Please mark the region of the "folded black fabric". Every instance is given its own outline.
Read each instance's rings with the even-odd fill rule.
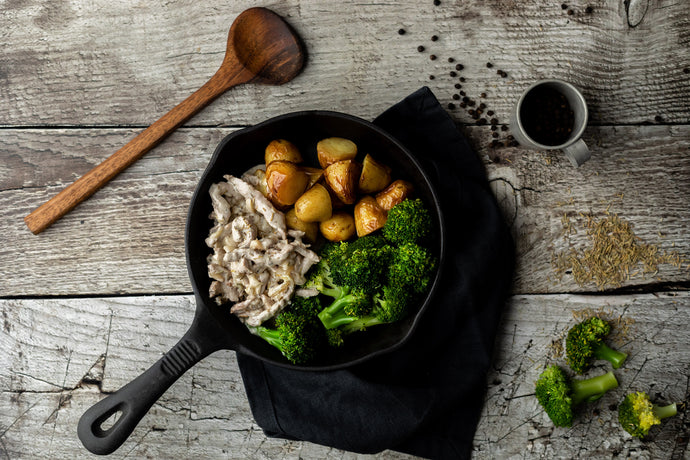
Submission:
[[[258,424],[268,436],[307,441],[359,453],[374,453],[390,449],[432,459],[469,458],[476,426],[481,412],[497,326],[510,289],[514,263],[513,242],[489,187],[482,164],[454,123],[426,86],[381,114],[374,122],[396,137],[416,156],[439,192],[446,225],[450,235],[446,263],[440,288],[434,304],[427,310],[412,337],[396,351],[344,370],[324,373],[302,372],[272,366],[238,353],[238,360],[252,412]]]

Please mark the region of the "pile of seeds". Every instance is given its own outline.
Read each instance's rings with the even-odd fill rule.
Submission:
[[[580,214],[585,218],[584,226],[590,245],[583,249],[571,249],[553,254],[552,265],[559,280],[566,274],[572,274],[575,282],[581,287],[594,283],[599,290],[620,287],[625,282],[636,276],[656,275],[660,264],[670,264],[678,268],[688,264],[677,252],[663,252],[655,245],[645,243],[633,232],[631,224],[622,219],[616,214],[607,213],[604,217],[598,219],[591,215]],[[568,235],[573,233],[573,228],[569,218],[565,217],[562,221],[564,232]]]

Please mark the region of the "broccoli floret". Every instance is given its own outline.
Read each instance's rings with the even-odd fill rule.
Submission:
[[[365,315],[371,310],[371,296],[364,291],[355,289],[351,291],[346,290],[344,294],[335,300],[318,314],[318,318],[326,329],[331,329],[340,327],[357,320],[360,316]]]
[[[373,326],[397,321],[405,317],[408,312],[411,303],[412,295],[410,291],[401,286],[388,285],[383,287],[382,293],[374,296],[375,305],[370,314],[361,316],[341,327],[343,334],[347,334],[358,331],[361,331]]]
[[[609,361],[615,370],[623,364],[628,354],[612,349],[604,343],[604,339],[607,337],[611,330],[610,324],[598,317],[592,317],[572,327],[569,331],[566,340],[566,358],[568,363],[572,370],[579,374],[584,373],[591,365],[595,359],[601,359]]]
[[[652,426],[660,424],[662,419],[673,416],[677,414],[677,406],[675,403],[664,406],[657,406],[651,402],[647,393],[643,392],[635,392],[627,395],[619,406],[618,411],[618,418],[621,425],[628,433],[635,437],[642,438],[646,436]]]
[[[410,290],[415,294],[422,294],[426,292],[429,285],[436,266],[436,259],[429,250],[414,243],[405,243],[397,248],[393,253],[392,260],[389,267],[388,278],[388,284],[396,286],[402,286],[406,289]]]
[[[348,287],[354,289],[363,290],[371,294],[377,291],[382,285],[389,262],[391,246],[382,239],[371,237],[362,237],[351,243],[345,242],[340,243],[339,249],[330,251],[326,260],[331,268],[332,278],[335,284]]]
[[[327,258],[322,257],[320,261],[310,269],[306,281],[302,286],[304,289],[314,289],[320,293],[336,299],[344,295],[347,290],[342,286],[337,285],[333,279],[333,276]]]
[[[327,342],[329,346],[333,348],[338,348],[344,345],[343,332],[339,329],[327,329],[326,332]]]
[[[606,392],[618,386],[618,382],[612,372],[584,380],[570,379],[558,365],[551,365],[544,370],[537,381],[535,387],[536,398],[556,426],[568,427],[572,425],[574,407],[581,402],[591,402],[601,397]]]
[[[382,230],[383,236],[395,245],[401,245],[407,243],[419,243],[425,241],[431,235],[432,225],[432,220],[431,215],[420,198],[416,199],[406,199],[389,210],[386,222]]]
[[[280,350],[283,355],[291,362],[297,364],[303,364],[314,360],[328,339],[317,315],[323,308],[318,297],[305,297],[295,296],[287,307],[275,317],[275,327],[260,326],[253,328],[253,332]]]

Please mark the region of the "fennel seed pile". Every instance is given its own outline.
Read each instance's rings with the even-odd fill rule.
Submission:
[[[584,219],[584,228],[589,242],[588,246],[582,249],[571,248],[560,252],[553,252],[552,264],[559,281],[567,273],[572,274],[575,281],[580,287],[595,284],[598,290],[621,287],[624,282],[636,276],[652,276],[656,274],[660,264],[670,264],[680,268],[688,262],[676,252],[661,251],[658,246],[644,242],[634,233],[630,223],[622,219],[618,215],[607,212],[603,217],[597,219],[592,214],[580,214]],[[561,221],[565,239],[577,231],[568,216],[564,215]]]

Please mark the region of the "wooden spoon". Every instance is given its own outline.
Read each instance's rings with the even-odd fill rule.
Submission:
[[[304,64],[305,54],[299,37],[281,17],[266,8],[255,7],[242,12],[235,20],[230,28],[225,57],[219,69],[203,86],[105,160],[24,218],[25,222],[34,235],[40,233],[55,222],[162,141],[168,135],[225,91],[237,85],[250,82],[279,85],[289,81],[299,74]]]

